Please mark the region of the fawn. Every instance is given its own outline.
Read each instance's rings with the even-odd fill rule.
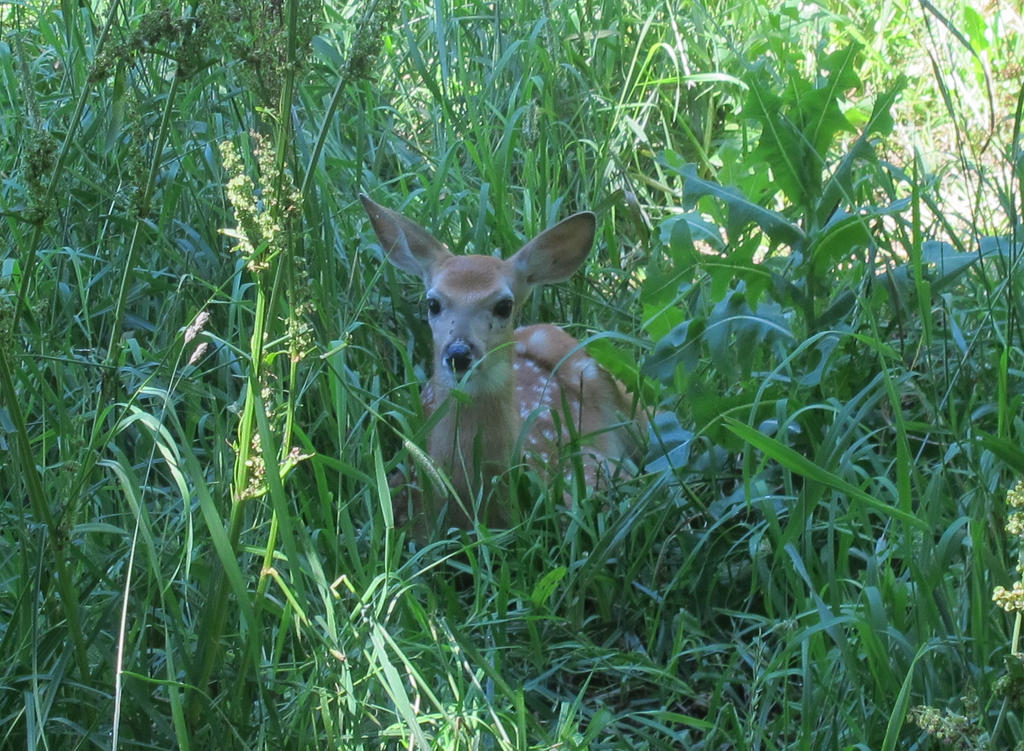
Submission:
[[[567,449],[579,451],[588,489],[611,475],[621,461],[634,453],[647,420],[625,388],[584,351],[579,342],[557,326],[544,324],[513,329],[515,317],[535,285],[564,281],[581,266],[590,251],[597,228],[594,213],[577,213],[540,234],[507,260],[481,255],[457,255],[413,221],[360,195],[382,248],[393,265],[420,278],[426,289],[426,307],[434,348],[432,377],[421,393],[426,416],[443,409],[428,438],[428,454],[448,476],[457,497],[448,509],[448,523],[465,528],[472,527],[475,499],[482,493],[480,519],[492,525],[508,524],[508,515],[503,508],[488,508],[487,496],[494,478],[501,478],[522,457],[544,477],[563,470]],[[415,514],[432,526],[443,514],[446,497],[427,489],[412,497]]]

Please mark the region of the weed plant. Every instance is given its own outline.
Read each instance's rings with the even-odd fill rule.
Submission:
[[[0,7],[0,748],[323,749],[1022,748],[1018,488],[1024,465],[1021,227],[1024,22],[1012,3],[678,3],[655,0],[421,3],[417,0],[56,3],[35,0]],[[420,460],[426,431],[418,400],[429,350],[417,286],[384,263],[356,198],[360,190],[405,212],[457,248],[507,252],[575,209],[599,212],[598,242],[585,277],[532,299],[525,317],[562,323],[658,411],[643,472],[599,497],[519,472],[509,492],[520,518],[509,530],[478,529],[419,545],[393,521],[387,478],[394,466]]]

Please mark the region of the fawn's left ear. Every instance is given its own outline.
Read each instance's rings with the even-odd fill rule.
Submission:
[[[434,267],[441,261],[452,255],[446,246],[417,224],[398,212],[379,205],[364,194],[360,194],[360,198],[370,219],[376,235],[391,262],[399,268],[420,277],[426,286],[430,287],[430,276]]]
[[[596,216],[591,212],[582,212],[571,216],[541,233],[525,245],[509,260],[524,283],[532,285],[558,282],[568,278],[581,267],[592,247],[596,230]]]

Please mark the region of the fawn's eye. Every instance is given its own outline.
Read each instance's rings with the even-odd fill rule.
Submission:
[[[442,307],[440,301],[435,298],[429,298],[427,301],[427,312],[430,317],[440,315]]]
[[[493,310],[494,315],[500,318],[507,318],[512,315],[513,307],[513,300],[508,297],[497,302],[494,307]]]

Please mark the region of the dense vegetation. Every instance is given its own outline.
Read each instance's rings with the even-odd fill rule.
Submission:
[[[1024,472],[1023,20],[1012,2],[681,3],[653,0],[422,3],[418,0],[53,3],[0,5],[0,675],[0,746],[11,748],[936,748],[1013,748],[1023,744],[1020,553],[1023,495],[1009,492]],[[532,300],[527,317],[563,323],[659,410],[645,469],[634,480],[568,508],[527,474],[514,487],[522,522],[417,546],[392,520],[386,476],[424,444],[418,392],[429,356],[418,283],[383,263],[358,200],[360,190],[407,213],[456,247],[508,251],[574,209],[597,210],[600,235],[586,275]]]

